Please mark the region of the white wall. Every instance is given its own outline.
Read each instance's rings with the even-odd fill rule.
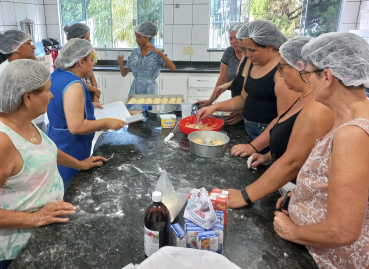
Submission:
[[[341,32],[349,32],[349,30],[355,30],[357,27],[359,12],[361,4],[361,0],[345,0],[343,4],[341,14],[341,18],[339,30]]]
[[[60,39],[59,22],[57,0],[11,0],[9,1],[1,0],[0,5],[0,32],[12,29],[20,29],[20,21],[26,18],[33,20],[35,23],[35,41],[40,41],[45,38],[50,37]]]

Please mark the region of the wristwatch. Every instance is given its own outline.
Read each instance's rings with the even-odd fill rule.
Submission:
[[[250,199],[244,187],[243,189],[242,187],[241,192],[241,193],[243,197],[247,203],[247,207],[252,206],[254,204]]]

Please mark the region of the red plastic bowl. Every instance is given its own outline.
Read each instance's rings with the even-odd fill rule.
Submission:
[[[224,125],[224,121],[223,120],[211,117],[208,117],[203,120],[202,120],[201,124],[206,124],[214,128],[210,129],[197,129],[188,127],[185,125],[192,124],[197,124],[197,120],[195,115],[193,115],[180,120],[179,124],[179,128],[183,133],[187,135],[195,131],[202,131],[200,130],[207,131],[220,131],[223,125]]]

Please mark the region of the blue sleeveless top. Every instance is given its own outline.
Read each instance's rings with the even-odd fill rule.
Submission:
[[[70,133],[67,125],[63,103],[63,96],[67,88],[74,83],[81,83],[84,91],[85,103],[85,119],[90,120],[95,120],[93,103],[92,102],[88,89],[80,78],[74,74],[68,71],[57,69],[51,76],[51,91],[54,96],[54,98],[50,100],[47,111],[49,122],[47,134],[54,142],[59,149],[79,160],[84,160],[90,156],[91,149],[94,132],[86,135],[75,135]],[[65,182],[70,177],[75,177],[78,172],[78,170],[71,168],[58,165],[59,172]]]

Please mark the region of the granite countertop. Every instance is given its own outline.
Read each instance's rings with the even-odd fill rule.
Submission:
[[[176,64],[176,69],[175,71],[171,71],[167,68],[166,67],[161,69],[162,74],[163,73],[169,72],[180,73],[220,73],[220,62],[187,62],[177,61],[179,62],[174,61],[175,66]],[[117,63],[117,61],[109,60],[99,60],[97,66],[96,64],[93,68],[94,71],[115,71],[119,72],[119,67]],[[124,61],[125,65],[126,61]]]
[[[78,208],[67,224],[54,224],[38,228],[26,246],[11,265],[9,269],[28,268],[75,268],[119,269],[130,263],[141,263],[144,259],[143,224],[144,212],[151,202],[151,196],[162,171],[166,168],[174,188],[185,187],[205,187],[208,191],[215,187],[224,188],[240,188],[255,181],[265,170],[252,171],[247,169],[244,158],[230,157],[229,150],[235,144],[250,142],[242,124],[235,126],[226,126],[222,129],[232,138],[224,157],[213,159],[202,158],[191,154],[188,138],[179,131],[167,145],[163,141],[172,129],[161,129],[160,122],[149,121],[145,123],[135,123],[116,132],[108,133],[95,150],[94,155],[102,155],[110,160],[101,167],[80,172],[65,193],[65,200]],[[305,247],[288,242],[280,238],[273,229],[273,220],[276,201],[280,196],[277,192],[258,202],[252,208],[231,209],[226,227],[224,246],[224,256],[242,268],[311,268],[318,268]],[[181,212],[176,221],[183,223]]]

